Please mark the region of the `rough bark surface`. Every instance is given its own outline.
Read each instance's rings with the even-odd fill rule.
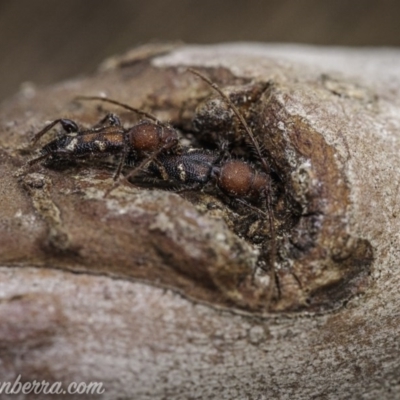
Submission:
[[[1,300],[0,352],[2,381],[11,381],[21,373],[23,380],[105,382],[105,398],[257,398],[366,398],[400,399],[399,295],[399,199],[400,53],[393,50],[355,50],[245,44],[203,47],[185,46],[171,50],[166,46],[143,49],[106,62],[98,74],[43,90],[26,90],[1,107],[0,157],[2,162],[0,226]],[[229,132],[236,142],[241,128],[222,100],[203,82],[184,71],[188,66],[200,69],[220,85],[240,109],[257,136],[275,173],[273,210],[276,238],[271,238],[268,218],[245,214],[213,190],[182,195],[123,184],[106,197],[114,166],[89,162],[53,169],[38,165],[26,169],[25,163],[37,153],[29,147],[29,138],[51,119],[66,117],[91,126],[113,107],[71,101],[76,95],[105,95],[151,112],[196,137],[197,143],[216,141],[214,136]],[[279,291],[268,270],[253,269],[276,247],[274,272]],[[130,113],[118,112],[127,124],[136,122]]]

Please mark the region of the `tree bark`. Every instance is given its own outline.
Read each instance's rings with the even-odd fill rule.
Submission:
[[[1,381],[13,381],[20,373],[24,381],[103,382],[106,390],[102,398],[206,398],[387,399],[400,398],[399,288],[399,201],[400,52],[393,50],[330,49],[301,46],[227,44],[216,46],[146,47],[106,61],[95,75],[39,90],[31,87],[3,105],[1,111],[0,155],[2,160],[0,225],[1,323],[0,329]],[[50,169],[44,165],[26,166],[41,146],[32,149],[28,140],[50,120],[66,116],[85,126],[93,125],[109,111],[117,112],[127,126],[137,122],[136,115],[107,104],[72,101],[77,95],[103,95],[145,110],[181,129],[184,139],[199,146],[215,144],[222,136],[260,169],[262,164],[243,141],[243,129],[228,104],[205,83],[185,70],[193,66],[218,84],[237,106],[253,130],[272,172],[271,201],[269,205],[241,206],[223,196],[215,187],[181,194],[123,183],[106,196],[116,164],[87,161]],[[51,139],[43,136],[42,145]]]

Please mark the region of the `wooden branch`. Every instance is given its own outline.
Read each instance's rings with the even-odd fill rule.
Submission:
[[[0,311],[1,381],[13,381],[20,373],[24,381],[103,382],[106,389],[105,398],[314,398],[345,398],[368,397],[392,399],[400,381],[398,333],[400,268],[399,172],[400,74],[397,51],[329,49],[293,46],[227,45],[213,46],[183,46],[160,56],[158,49],[116,58],[95,75],[33,92],[22,92],[1,107],[0,153],[2,162],[0,222]],[[103,95],[153,114],[196,138],[197,145],[216,143],[223,136],[259,169],[261,164],[251,152],[242,135],[243,130],[227,104],[207,84],[184,72],[189,67],[198,69],[221,87],[238,108],[254,132],[273,171],[273,204],[276,239],[269,237],[268,220],[262,212],[227,201],[215,188],[181,194],[123,184],[105,197],[113,182],[114,164],[88,161],[51,169],[39,164],[27,168],[26,163],[37,155],[41,145],[30,148],[30,139],[50,120],[66,117],[91,127],[109,111],[117,112],[126,126],[138,121],[135,115],[112,105],[75,102],[74,97]],[[276,247],[274,271],[280,290],[271,279],[268,251]],[[52,134],[40,138],[43,146]]]

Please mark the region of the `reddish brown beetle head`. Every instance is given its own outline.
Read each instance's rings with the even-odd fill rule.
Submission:
[[[266,190],[268,190],[269,184],[269,179],[268,175],[263,172],[255,172],[255,174],[251,190],[248,196],[252,198],[257,199],[261,196],[265,196]]]

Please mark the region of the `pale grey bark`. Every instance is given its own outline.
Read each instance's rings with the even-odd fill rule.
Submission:
[[[158,398],[273,399],[391,399],[400,398],[400,297],[397,290],[400,286],[400,180],[400,52],[396,50],[324,48],[252,44],[227,44],[216,46],[184,46],[153,58],[148,65],[134,53],[122,58],[123,68],[116,58],[94,77],[73,81],[42,91],[25,91],[2,107],[2,161],[0,226],[1,296],[0,313],[1,381],[11,381],[20,373],[24,380],[105,382],[106,398],[154,399]],[[230,231],[225,224],[202,213],[176,194],[161,192],[144,193],[139,189],[119,188],[115,197],[104,201],[102,195],[109,185],[110,171],[80,170],[55,171],[40,167],[33,171],[15,173],[29,158],[19,150],[27,146],[27,137],[41,128],[46,120],[68,115],[91,124],[96,117],[69,101],[78,94],[105,94],[136,106],[147,107],[175,122],[179,111],[194,110],[183,105],[196,81],[182,72],[185,66],[221,68],[237,78],[274,83],[273,99],[284,107],[286,117],[306,123],[314,138],[322,138],[330,163],[323,174],[315,165],[301,169],[295,156],[292,187],[303,170],[323,188],[324,226],[314,247],[346,260],[346,249],[355,254],[343,273],[342,262],[326,263],[321,253],[308,255],[293,268],[310,292],[341,278],[346,286],[347,271],[357,265],[363,277],[348,285],[346,295],[330,301],[323,296],[318,311],[290,311],[305,299],[282,272],[283,287],[289,300],[275,303],[274,312],[253,312],[242,292],[231,292],[237,280],[228,278],[251,268],[254,249]],[[367,243],[373,255],[372,266],[365,259],[356,242]],[[316,284],[308,275],[310,268],[322,269]],[[152,206],[164,210],[163,219],[152,214]],[[336,195],[332,181],[337,176],[337,185],[346,195]],[[229,308],[219,294],[225,299],[240,299]],[[278,163],[284,164],[290,157],[277,154]],[[168,247],[172,247],[173,260],[165,261]],[[218,287],[217,294],[210,294],[208,282]],[[346,232],[345,244],[336,243],[342,232]],[[216,241],[215,231],[226,235]],[[194,273],[190,268],[198,263],[201,267]],[[198,289],[196,279],[205,286]],[[196,88],[204,93],[205,85]]]

